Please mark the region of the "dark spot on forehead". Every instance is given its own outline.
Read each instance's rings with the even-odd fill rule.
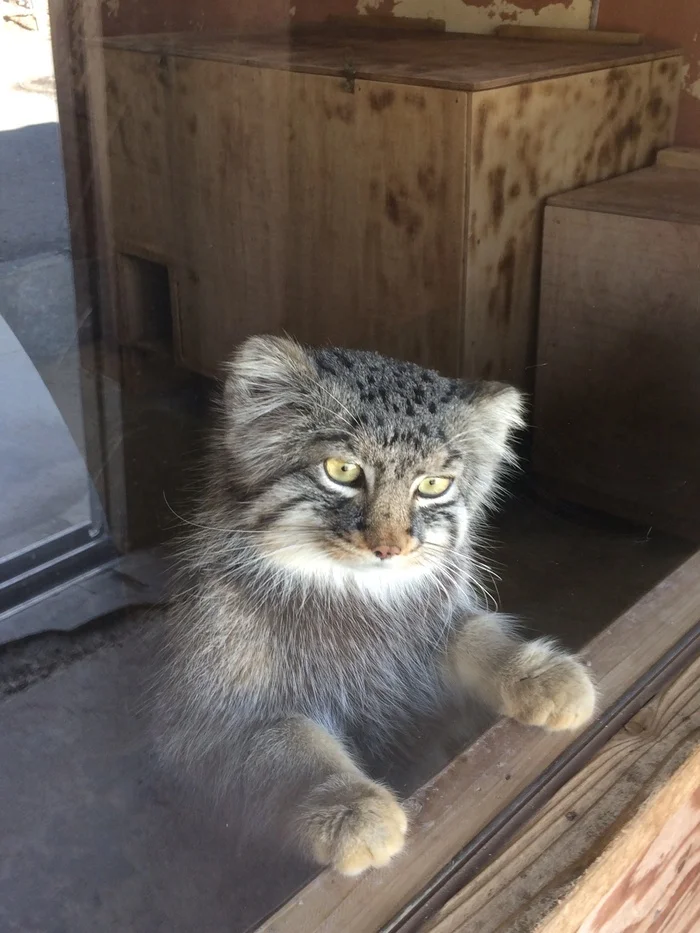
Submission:
[[[329,352],[334,354],[338,361],[347,369],[353,369],[353,361],[351,355],[347,351],[340,349],[335,349]]]
[[[316,361],[318,367],[321,371],[329,373],[332,375],[336,375],[337,371],[335,367],[327,357],[323,356],[319,356]]]

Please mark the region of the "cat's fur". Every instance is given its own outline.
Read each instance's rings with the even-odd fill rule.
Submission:
[[[168,675],[162,695],[165,747],[187,763],[207,761],[224,786],[233,781],[267,802],[308,855],[349,875],[384,863],[402,847],[408,822],[393,794],[362,771],[363,754],[389,747],[421,717],[435,713],[468,691],[495,710],[525,722],[555,729],[577,728],[593,714],[594,689],[582,664],[545,641],[521,642],[504,618],[486,612],[479,591],[474,533],[493,498],[501,468],[511,460],[509,441],[522,422],[522,401],[516,389],[494,383],[468,384],[371,353],[328,349],[307,350],[284,338],[248,339],[230,363],[210,468],[210,482],[183,555],[188,581],[173,604]],[[337,456],[362,465],[366,480],[356,487],[339,487],[324,473],[323,462]],[[454,476],[452,488],[438,500],[417,499],[414,485],[424,475]],[[400,555],[381,560],[387,548]]]

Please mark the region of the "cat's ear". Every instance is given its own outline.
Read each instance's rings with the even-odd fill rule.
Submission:
[[[252,482],[280,468],[279,458],[283,451],[290,458],[296,446],[294,441],[295,433],[306,429],[309,416],[309,401],[318,380],[314,365],[303,347],[290,339],[276,336],[256,336],[248,339],[240,346],[227,366],[222,403],[225,430],[224,443]]]
[[[497,487],[497,479],[505,467],[515,465],[516,459],[512,445],[517,432],[525,427],[525,397],[520,391],[510,385],[494,382],[482,382],[469,385],[463,384],[458,396],[459,400],[456,406],[454,427],[458,446],[463,450],[471,482],[471,489],[475,505],[481,506],[489,503]]]
[[[243,405],[251,409],[248,413],[251,418],[281,405],[289,405],[292,399],[301,397],[315,379],[315,372],[312,362],[303,347],[289,338],[273,336],[253,336],[243,342],[227,365],[224,395],[225,403],[238,406]]]
[[[516,432],[524,427],[525,401],[524,395],[513,386],[497,382],[481,382],[469,387],[463,414],[463,422],[468,436],[487,446],[498,460],[510,458],[510,444]]]

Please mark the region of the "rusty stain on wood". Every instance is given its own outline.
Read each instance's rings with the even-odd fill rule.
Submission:
[[[466,286],[465,315],[470,324],[465,333],[463,372],[470,376],[484,376],[488,362],[498,377],[520,381],[534,353],[537,283],[542,203],[547,196],[651,163],[657,150],[672,141],[679,76],[671,77],[670,60],[622,67],[474,94],[470,182],[470,213],[477,228],[469,227],[465,277]],[[505,120],[512,129],[507,138],[498,130]],[[481,318],[479,308],[488,312]]]

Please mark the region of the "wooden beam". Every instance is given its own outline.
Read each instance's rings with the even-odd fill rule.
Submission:
[[[673,168],[680,168],[700,171],[700,149],[685,147],[668,147],[658,151],[656,158],[656,164],[664,167]]]
[[[495,34],[501,38],[559,42],[568,42],[613,45],[640,45],[645,38],[641,33],[603,31],[568,28],[529,26],[514,25],[504,24],[496,27]]]
[[[446,20],[430,17],[423,18],[411,17],[405,17],[383,14],[374,14],[370,13],[359,17],[351,15],[330,15],[325,19],[325,24],[342,30],[385,29],[396,31],[427,32],[446,32]],[[318,24],[310,23],[310,27],[318,31]],[[304,24],[299,24],[302,28]]]
[[[648,869],[658,864],[657,836],[681,812],[690,826],[700,818],[700,798],[695,806],[689,798],[697,788],[700,765],[700,658],[634,716],[573,779],[569,781],[529,823],[509,847],[420,928],[421,933],[456,933],[473,928],[483,933],[495,933],[500,930],[537,929],[539,933],[567,933],[582,929],[606,933],[629,928],[633,906],[620,889],[626,877],[643,865],[645,870],[635,883],[635,894],[645,891],[643,910],[674,912],[677,893],[700,861],[700,836],[688,843],[687,832],[679,833],[678,846],[670,845],[665,853],[666,862],[656,879]],[[607,926],[592,921],[604,911],[610,915]],[[695,854],[680,865],[688,849]]]
[[[389,867],[353,880],[323,872],[258,928],[261,933],[361,933],[379,930],[424,889],[424,885],[507,808],[526,797],[530,787],[574,741],[575,735],[547,733],[524,727],[510,720],[501,720],[422,788],[407,803],[413,828],[406,851]],[[584,654],[599,684],[603,710],[617,702],[640,678],[694,628],[700,616],[700,551],[693,556],[591,642]]]

